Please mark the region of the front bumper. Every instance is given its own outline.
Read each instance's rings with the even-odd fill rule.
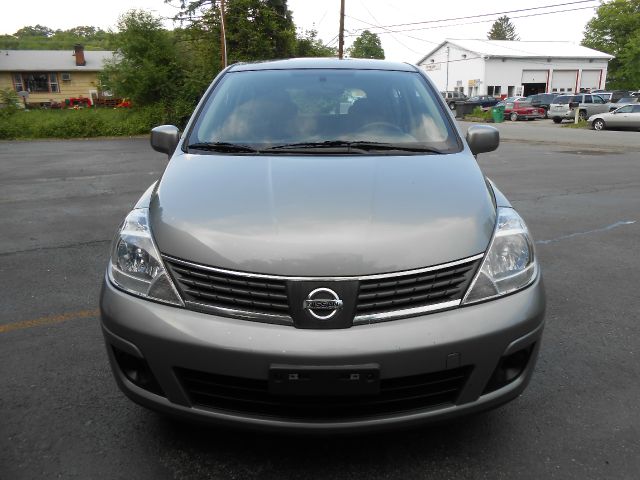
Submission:
[[[529,382],[538,353],[544,320],[545,301],[542,281],[539,275],[534,284],[524,290],[497,300],[406,319],[336,330],[308,330],[216,316],[164,305],[134,297],[119,290],[105,279],[101,295],[101,321],[112,368],[119,387],[132,400],[150,408],[201,421],[269,430],[318,432],[337,431],[364,431],[390,427],[411,426],[496,407],[518,396]],[[287,414],[263,414],[236,408],[219,408],[199,405],[179,374],[185,369],[245,381],[267,381],[269,369],[275,364],[308,366],[379,365],[381,380],[466,369],[468,374],[452,402],[384,414],[345,416],[321,419]],[[500,388],[487,392],[486,388],[503,357],[528,348],[528,360],[519,376]],[[144,360],[152,373],[157,389],[139,387],[126,376],[117,358],[118,352]]]

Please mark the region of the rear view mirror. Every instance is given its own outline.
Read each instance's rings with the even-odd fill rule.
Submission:
[[[500,140],[499,137],[499,131],[494,127],[483,125],[476,125],[469,128],[466,135],[466,140],[473,154],[476,155],[480,153],[484,153],[496,150],[498,148]]]
[[[153,149],[160,152],[166,153],[170,158],[176,148],[180,139],[180,133],[177,127],[172,125],[162,125],[152,129],[151,133],[150,142]]]

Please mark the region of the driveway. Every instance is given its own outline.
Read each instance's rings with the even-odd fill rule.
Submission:
[[[168,420],[133,404],[119,392],[109,370],[97,315],[97,299],[112,235],[128,209],[163,169],[167,158],[150,150],[147,139],[130,139],[0,143],[0,306],[0,479],[259,479],[538,479],[637,479],[640,468],[640,321],[640,257],[637,252],[640,235],[640,135],[636,132],[595,132],[520,123],[498,125],[504,141],[498,151],[479,156],[479,163],[524,216],[534,234],[548,293],[547,322],[539,362],[531,384],[519,399],[495,411],[441,425],[411,431],[352,437],[285,437],[215,429]]]

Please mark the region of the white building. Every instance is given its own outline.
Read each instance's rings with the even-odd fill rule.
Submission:
[[[468,40],[448,39],[418,61],[418,65],[425,69],[440,91],[461,91],[469,96],[478,95],[510,96],[519,95],[527,96],[532,94],[549,92],[560,93],[585,91],[589,89],[604,88],[606,80],[608,62],[614,56],[568,42],[537,41]]]

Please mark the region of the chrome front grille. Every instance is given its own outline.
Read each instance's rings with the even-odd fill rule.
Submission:
[[[385,321],[428,313],[458,306],[482,260],[483,253],[472,257],[445,264],[409,271],[354,277],[292,277],[233,271],[197,264],[167,256],[162,256],[188,308],[232,317],[292,325],[289,290],[293,282],[326,282],[327,287],[339,282],[358,282],[358,292],[353,320],[353,325]]]
[[[386,278],[367,280],[361,280],[356,310],[356,317],[384,313],[392,313],[399,310],[412,309],[461,300],[479,264],[480,258],[463,263],[427,271]]]
[[[165,256],[165,263],[173,276],[187,306],[198,310],[218,309],[218,313],[225,313],[244,312],[251,314],[264,315],[266,319],[273,317],[289,318],[289,305],[286,281],[268,278],[248,277],[241,272],[231,272],[215,271],[205,266],[199,266]]]

